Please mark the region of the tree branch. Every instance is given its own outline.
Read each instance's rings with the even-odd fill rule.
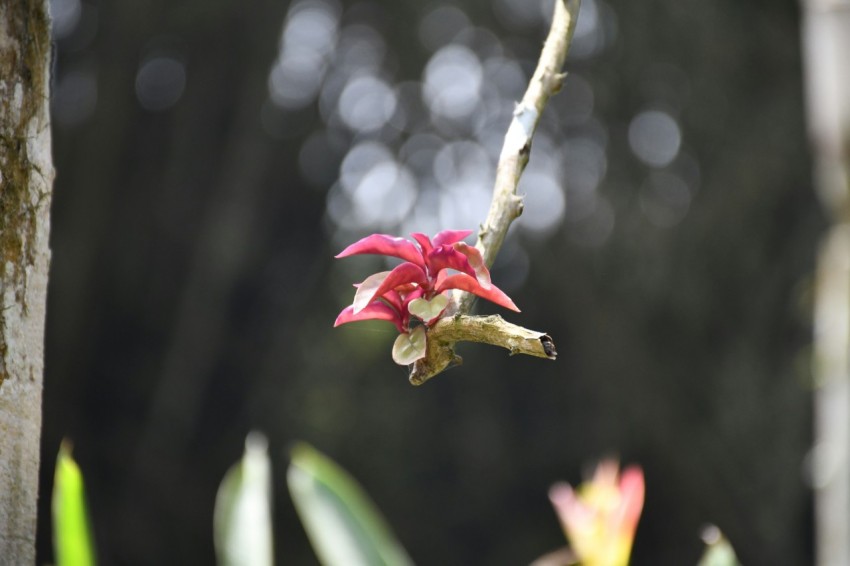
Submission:
[[[572,37],[580,5],[580,0],[555,0],[553,20],[536,68],[522,99],[517,105],[511,122],[507,131],[497,167],[492,201],[486,221],[480,228],[476,245],[488,266],[492,266],[512,222],[522,214],[524,200],[515,192],[529,157],[532,139],[541,115],[549,98],[560,90],[565,74],[561,72]],[[455,292],[450,310],[452,314],[441,320],[428,330],[428,344],[426,356],[413,364],[409,377],[412,384],[419,385],[451,366],[461,363],[461,358],[454,353],[454,343],[461,341],[481,342],[508,348],[512,353],[520,353],[555,359],[556,353],[551,338],[546,334],[532,331],[505,322],[499,317],[479,317],[467,316],[475,297],[469,293]]]
[[[454,344],[463,341],[484,343],[502,347],[510,351],[510,355],[523,354],[555,360],[557,353],[551,337],[544,333],[530,330],[504,321],[499,315],[481,316],[457,315],[440,319],[429,331],[426,357],[414,363],[409,378],[412,384],[419,385],[446,369],[462,363],[462,358],[454,353]]]
[[[492,265],[508,231],[509,226],[522,212],[522,197],[516,194],[518,184],[528,161],[533,136],[544,108],[550,97],[560,90],[566,74],[560,72],[566,58],[579,10],[580,0],[556,0],[552,24],[535,71],[521,101],[517,104],[512,121],[508,129],[497,166],[493,197],[485,224],[481,228],[476,246],[481,251],[488,266]]]

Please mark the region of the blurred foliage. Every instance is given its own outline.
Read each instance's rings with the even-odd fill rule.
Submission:
[[[299,443],[291,451],[291,461],[287,474],[287,480],[290,494],[312,545],[322,564],[329,566],[345,564],[353,566],[402,565],[412,565],[411,561],[375,505],[351,476],[331,460],[307,444]]]
[[[267,440],[259,433],[252,431],[245,440],[245,452],[241,460],[227,471],[221,483],[216,498],[213,520],[217,565],[222,566],[270,566],[274,563],[272,538],[271,509],[272,496],[271,487],[271,464],[267,451]]]
[[[703,539],[706,544],[706,549],[696,566],[740,566],[734,550],[732,546],[729,542],[715,526],[709,526],[703,532]]]
[[[536,2],[374,0],[331,3],[340,35],[378,48],[364,53],[350,46],[317,67],[328,70],[316,100],[290,110],[273,102],[269,76],[279,61],[292,2],[52,0],[58,31],[54,83],[55,190],[46,348],[42,493],[50,493],[55,450],[65,433],[77,439],[102,562],[158,564],[212,563],[215,552],[210,527],[218,481],[239,456],[248,430],[267,430],[273,467],[285,468],[287,444],[299,437],[322,447],[364,484],[419,564],[521,564],[563,541],[545,494],[552,481],[608,454],[641,464],[647,476],[647,499],[633,553],[635,564],[695,564],[702,551],[697,534],[707,521],[722,525],[744,563],[811,563],[810,499],[801,466],[810,441],[808,278],[823,221],[810,186],[802,107],[797,5],[794,1],[584,0],[586,44],[567,61],[568,81],[545,114],[522,191],[528,194],[527,211],[492,270],[493,280],[523,309],[522,325],[548,332],[559,346],[557,363],[523,359],[472,344],[460,350],[465,364],[416,389],[388,356],[395,333],[385,322],[332,329],[333,317],[351,300],[351,280],[386,267],[375,258],[341,263],[330,259],[360,230],[336,223],[357,216],[329,206],[346,193],[339,179],[343,157],[366,141],[382,144],[380,179],[399,179],[417,223],[465,223],[439,212],[445,194],[455,199],[450,211],[472,210],[489,188],[472,164],[484,170],[507,125],[504,102],[535,60],[546,25]],[[420,87],[430,61],[454,40],[492,98],[473,106],[469,117],[492,111],[487,120],[433,118]],[[372,133],[351,128],[339,112],[347,65],[367,64],[407,113],[407,129],[393,135],[394,120]],[[273,478],[275,540],[285,541],[288,564],[312,563],[314,556],[287,499],[281,478]],[[39,563],[51,561],[48,501],[41,502]],[[437,171],[405,159],[414,130],[429,161],[441,155]],[[397,205],[406,203],[380,192],[375,200]],[[426,25],[427,16],[444,4],[443,16]],[[501,57],[502,72],[484,64]]]
[[[56,566],[94,566],[96,562],[93,541],[88,514],[82,473],[72,456],[70,444],[65,440],[60,446],[56,464],[51,502],[55,559]]]

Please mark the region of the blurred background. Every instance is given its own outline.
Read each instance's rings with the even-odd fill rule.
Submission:
[[[386,322],[331,327],[335,316],[354,297],[351,284],[384,267],[380,257],[333,260],[333,255],[364,234],[476,228],[487,211],[496,158],[513,108],[535,64],[550,18],[551,0],[310,0],[237,2],[221,0],[51,0],[56,44],[53,95],[55,186],[48,324],[38,561],[52,561],[48,497],[58,445],[66,435],[85,474],[101,564],[212,564],[212,511],[218,482],[242,453],[245,434],[254,428],[268,434],[274,469],[276,554],[280,565],[316,562],[286,491],[284,473],[292,441],[305,439],[346,467],[370,493],[417,564],[523,564],[566,543],[546,494],[555,480],[577,482],[598,459],[612,455],[645,468],[648,497],[634,547],[635,564],[692,564],[700,557],[702,525],[713,522],[727,534],[745,564],[812,562],[812,509],[806,461],[811,442],[810,279],[823,218],[812,190],[804,127],[798,5],[795,1],[583,0],[564,88],[544,113],[520,189],[527,203],[493,269],[493,279],[524,311],[506,319],[551,334],[560,353],[557,362],[519,357],[486,346],[462,345],[464,364],[415,389],[389,355],[396,331]]]

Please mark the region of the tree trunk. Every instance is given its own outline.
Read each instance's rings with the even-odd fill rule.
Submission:
[[[850,59],[850,0],[805,0],[804,5],[803,38],[805,55],[810,134],[813,151],[815,184],[831,220],[818,260],[814,326],[814,446],[811,459],[815,503],[816,563],[820,566],[842,566],[850,563]]]
[[[49,249],[49,213],[53,175],[49,113],[49,70],[50,44],[47,0],[0,0],[0,255],[0,296],[2,300],[0,307],[0,558],[3,563],[25,565],[35,563],[36,520],[43,372],[43,347]]]

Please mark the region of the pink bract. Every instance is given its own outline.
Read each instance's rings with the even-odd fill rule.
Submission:
[[[422,298],[429,301],[435,296],[453,289],[467,291],[511,310],[520,311],[507,295],[491,283],[489,272],[479,251],[461,240],[471,234],[472,230],[445,230],[430,238],[420,233],[411,234],[414,241],[383,234],[373,234],[353,243],[335,257],[339,258],[363,254],[385,255],[406,260],[390,271],[374,274],[358,285],[353,304],[342,311],[337,318],[334,326],[350,322],[365,320],[385,320],[393,323],[401,333],[407,333],[411,326],[411,315],[407,306],[413,299]],[[440,318],[422,322],[433,324]]]

